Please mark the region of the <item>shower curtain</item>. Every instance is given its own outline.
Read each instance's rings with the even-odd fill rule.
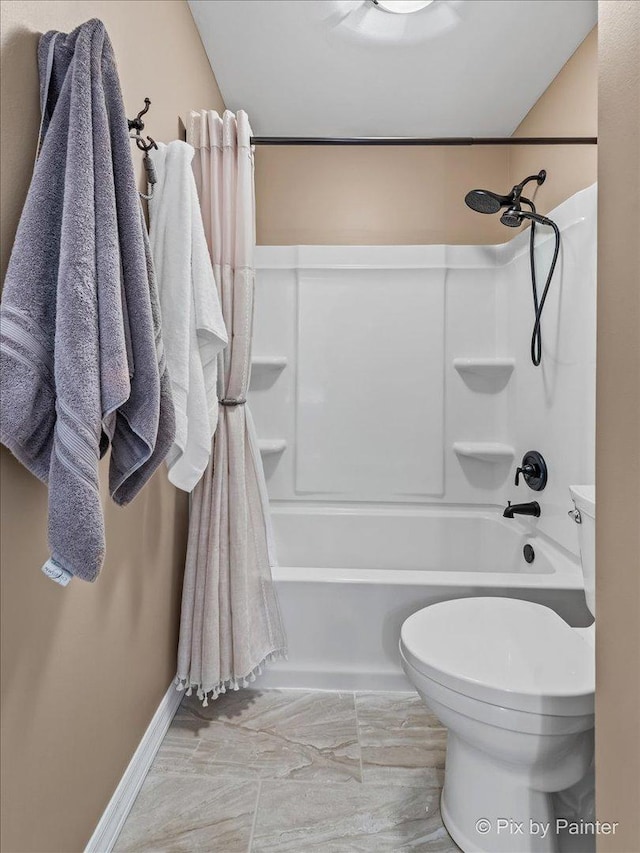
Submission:
[[[193,492],[182,602],[177,679],[178,689],[195,690],[206,706],[209,693],[214,698],[230,689],[245,687],[260,673],[263,662],[285,655],[285,639],[271,573],[275,561],[266,487],[261,459],[246,396],[250,373],[254,280],[255,210],[251,130],[246,113],[191,112],[186,140],[195,148],[194,169],[206,235],[230,343],[219,356],[218,396],[221,404],[210,464]]]

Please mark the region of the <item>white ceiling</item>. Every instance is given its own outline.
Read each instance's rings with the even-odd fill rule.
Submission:
[[[422,11],[403,16],[379,10],[370,0],[190,0],[190,6],[227,107],[247,110],[255,135],[292,136],[509,136],[598,20],[596,0],[437,0]]]

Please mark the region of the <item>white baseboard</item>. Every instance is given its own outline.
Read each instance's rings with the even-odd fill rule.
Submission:
[[[120,832],[151,766],[157,752],[185,693],[177,690],[173,681],[160,703],[96,828],[85,849],[85,853],[111,853]]]

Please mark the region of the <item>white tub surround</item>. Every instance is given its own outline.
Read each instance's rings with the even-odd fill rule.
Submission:
[[[448,598],[493,595],[522,598],[551,607],[574,626],[589,624],[579,566],[576,527],[569,518],[569,483],[593,481],[594,451],[596,190],[595,186],[572,197],[550,214],[561,230],[562,249],[542,318],[543,366],[531,366],[529,351],[533,317],[527,232],[500,246],[258,246],[254,350],[287,360],[278,372],[253,371],[250,398],[260,439],[287,443],[281,452],[263,456],[280,562],[275,576],[289,638],[289,663],[278,664],[268,682],[272,685],[392,690],[405,683],[396,646],[402,620],[425,605]],[[543,493],[514,485],[515,467],[529,449],[543,453],[549,468],[549,482]],[[507,500],[518,503],[536,499],[542,504],[541,518],[502,519]],[[536,267],[542,276],[553,248],[553,239],[538,228]],[[534,546],[535,562],[526,564],[522,550],[525,542]]]
[[[542,317],[543,362],[539,369],[532,366],[529,353],[533,316],[527,232],[497,246],[257,246],[254,351],[286,359],[286,366],[266,379],[261,368],[254,369],[249,394],[259,438],[286,440],[287,448],[278,458],[264,460],[272,504],[282,502],[351,502],[500,507],[532,497],[526,486],[513,487],[515,464],[528,449],[540,450],[550,466],[549,484],[540,497],[542,518],[526,522],[578,556],[575,526],[567,522],[569,484],[594,480],[595,318],[595,252],[596,186],[572,196],[550,214],[562,232],[561,254]],[[542,276],[553,248],[553,238],[540,227],[537,239],[537,269]],[[482,460],[464,452],[476,443],[486,445]],[[512,447],[515,455],[490,453],[497,447]]]

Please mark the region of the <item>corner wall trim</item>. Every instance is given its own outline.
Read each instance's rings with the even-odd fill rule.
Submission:
[[[132,807],[165,735],[185,693],[177,690],[173,680],[156,711],[91,837],[83,853],[111,853],[126,819]]]

